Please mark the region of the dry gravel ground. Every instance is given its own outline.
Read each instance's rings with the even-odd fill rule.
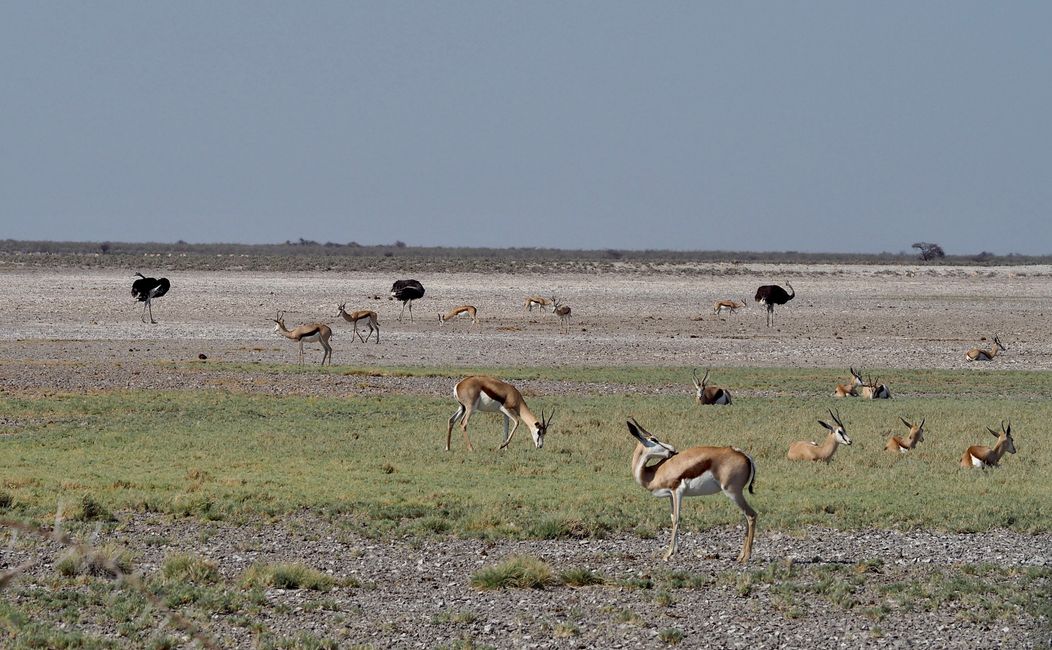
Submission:
[[[382,299],[395,277],[370,273],[182,272],[170,275],[172,292],[155,303],[156,325],[143,324],[129,292],[133,272],[0,269],[0,390],[156,389],[219,385],[234,389],[306,394],[319,388],[310,377],[270,376],[266,373],[180,373],[153,361],[192,360],[296,362],[296,346],[273,333],[269,317],[285,309],[287,324],[319,320],[332,323],[337,364],[506,366],[673,365],[982,369],[964,362],[964,351],[998,333],[1010,351],[984,368],[1052,369],[1052,266],[980,268],[728,264],[650,268],[628,265],[618,273],[506,275],[451,272],[420,277],[428,294],[414,306],[414,322],[397,322],[400,304]],[[308,516],[265,527],[152,519],[125,513],[115,535],[142,553],[141,571],[151,571],[172,549],[191,550],[214,559],[230,579],[256,560],[299,561],[366,584],[322,595],[272,589],[267,600],[289,606],[268,608],[267,629],[291,637],[303,632],[381,647],[437,647],[467,639],[494,647],[658,647],[661,629],[680,629],[685,647],[799,648],[868,647],[1049,647],[1049,623],[1021,616],[1017,624],[974,622],[954,609],[929,612],[896,610],[877,624],[857,609],[826,606],[821,600],[789,619],[776,594],[760,586],[744,599],[723,576],[734,575],[740,528],[684,532],[680,554],[669,568],[656,561],[664,541],[621,536],[603,540],[484,543],[470,540],[377,542],[352,537]],[[968,563],[1047,567],[1052,561],[1052,537],[1001,531],[978,535],[810,530],[797,537],[761,529],[752,567],[790,560],[807,565],[819,557],[832,564],[882,560],[876,583],[924,579],[933,570]],[[673,590],[671,604],[658,602],[653,591],[612,586],[478,592],[468,585],[473,572],[512,553],[546,559],[557,571],[586,566],[615,581],[677,568],[714,577],[706,587]],[[350,325],[333,319],[339,302],[379,311],[381,345],[352,343]],[[798,298],[776,311],[776,327],[764,327],[764,312],[750,299],[757,285],[789,280]],[[554,294],[574,309],[571,331],[563,335],[552,314],[522,314],[522,299],[529,293]],[[32,574],[50,575],[54,554],[41,545],[26,550],[0,549],[0,571],[39,553]],[[445,395],[448,381],[389,377],[372,389]],[[463,322],[439,326],[436,313],[462,303],[475,304],[483,321],[481,330]],[[252,634],[217,616],[210,630],[233,644],[250,648]],[[714,299],[745,297],[749,308],[720,318],[711,313]],[[353,394],[354,378],[335,377],[322,389],[329,394]],[[336,602],[336,612],[302,606],[321,597]],[[546,390],[567,393],[580,389],[571,382],[552,382]],[[146,537],[169,539],[169,545],[144,544]],[[641,618],[619,621],[621,611],[633,611]],[[307,359],[320,360],[320,349],[313,345]]]

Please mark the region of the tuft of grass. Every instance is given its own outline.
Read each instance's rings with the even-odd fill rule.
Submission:
[[[496,566],[484,568],[473,575],[471,579],[471,585],[478,589],[532,588],[539,589],[556,583],[551,568],[541,560],[530,556],[512,556]]]
[[[91,495],[86,494],[81,497],[76,509],[71,515],[71,519],[78,521],[89,522],[110,522],[116,520],[112,513]]]
[[[555,638],[566,639],[573,638],[580,635],[580,631],[579,627],[572,623],[565,622],[557,624],[553,629],[552,633]]]
[[[658,633],[658,637],[660,640],[668,645],[675,645],[679,643],[683,640],[684,636],[683,632],[681,630],[674,628],[665,628]]]
[[[180,553],[166,558],[160,572],[167,581],[186,582],[205,585],[214,584],[221,579],[216,564],[210,560],[193,554],[184,554]]]
[[[13,496],[9,493],[0,489],[0,510],[5,510],[11,508],[14,502]]]
[[[121,574],[128,574],[132,571],[133,553],[126,548],[117,544],[110,543],[97,548],[89,549],[82,547],[72,547],[67,550],[55,565],[55,570],[61,575],[67,577],[82,576],[116,577]]]
[[[588,568],[573,568],[559,573],[559,581],[566,585],[573,587],[581,587],[604,584],[606,580],[600,575]]]
[[[270,587],[282,589],[303,589],[319,591],[327,591],[334,587],[336,582],[333,577],[319,571],[301,563],[281,563],[271,564],[257,563],[248,568],[243,575],[241,581],[241,586],[245,588],[264,587]]]

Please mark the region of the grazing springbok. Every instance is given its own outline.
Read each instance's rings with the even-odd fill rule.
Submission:
[[[562,305],[555,301],[553,311],[555,315],[559,316],[563,333],[568,333],[572,309],[566,305]]]
[[[627,421],[628,431],[638,441],[631,460],[631,469],[636,482],[657,497],[670,498],[672,527],[670,544],[662,559],[668,561],[676,551],[682,499],[686,497],[711,495],[721,492],[733,501],[745,516],[747,526],[743,545],[737,559],[741,563],[746,563],[750,558],[758,514],[747,502],[744,495],[746,488],[752,493],[756,473],[755,464],[752,458],[739,449],[732,447],[695,446],[679,452],[672,446],[662,442],[636,422],[633,417]]]
[[[801,441],[795,442],[790,446],[787,456],[788,460],[804,460],[829,462],[840,444],[851,445],[851,441],[846,434],[844,426],[839,417],[839,412],[834,413],[831,409],[830,414],[837,426],[834,427],[818,419],[818,423],[829,431],[827,438],[821,445],[811,441]]]
[[[836,384],[834,392],[832,396],[835,398],[852,397],[858,396],[856,387],[861,381],[859,376],[852,367],[849,369],[852,376],[852,381],[847,384]]]
[[[900,419],[907,428],[909,428],[909,433],[907,437],[893,436],[888,440],[885,449],[886,451],[906,453],[914,448],[918,443],[923,441],[924,425],[926,420],[923,417],[920,424],[915,425],[900,416]]]
[[[713,302],[713,313],[718,316],[725,310],[733,313],[740,309],[745,309],[747,306],[747,302],[744,298],[740,303],[733,300],[721,300]]]
[[[352,344],[355,334],[363,343],[368,341],[375,330],[376,345],[379,341],[380,329],[378,323],[378,317],[376,311],[366,310],[360,310],[348,313],[345,309],[346,303],[338,305],[338,311],[334,318],[342,317],[345,320],[353,324]],[[364,321],[368,327],[367,335],[363,338],[358,328],[359,321]]]
[[[998,439],[993,448],[981,445],[969,446],[962,456],[960,463],[961,467],[968,467],[983,468],[997,466],[1004,452],[1015,454],[1016,450],[1011,433],[1011,426],[1010,422],[1006,426],[1003,420],[1001,426],[1001,434],[988,427],[988,431]]]
[[[539,420],[528,407],[520,392],[510,384],[490,376],[469,376],[454,385],[453,394],[459,405],[457,411],[448,419],[446,451],[450,450],[452,428],[459,420],[468,451],[473,451],[467,432],[468,420],[475,410],[485,412],[498,412],[504,415],[504,440],[498,449],[503,450],[508,446],[521,420],[531,432],[536,448],[542,448],[546,433],[555,410],[545,418],[543,409]],[[510,422],[514,423],[508,431]]]
[[[966,361],[989,361],[998,355],[999,351],[1007,351],[1007,349],[1001,342],[998,336],[994,336],[992,348],[988,351],[980,348],[971,348],[966,354]]]
[[[550,299],[537,295],[530,295],[523,302],[524,312],[530,311],[531,313],[534,307],[539,307],[542,311],[546,311],[550,305],[555,304],[556,300],[554,294]]]
[[[731,405],[731,394],[726,390],[720,387],[707,385],[707,381],[710,371],[708,368],[699,383],[696,368],[693,371],[693,383],[696,390],[695,396],[695,400],[698,404],[707,405]]]
[[[324,350],[321,365],[325,364],[326,358],[331,363],[332,349],[329,343],[332,333],[330,327],[323,323],[303,324],[290,331],[286,328],[283,318],[284,312],[279,312],[275,319],[271,319],[275,324],[275,331],[285,337],[299,343],[299,364],[304,365],[304,355],[303,342],[319,342]]]
[[[472,324],[481,327],[477,314],[477,308],[471,305],[462,305],[452,309],[445,314],[438,314],[440,324],[450,321],[461,316],[467,316],[472,320]]]

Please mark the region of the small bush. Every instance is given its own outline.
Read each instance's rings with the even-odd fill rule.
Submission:
[[[271,587],[283,589],[306,589],[320,591],[327,591],[335,585],[335,580],[330,576],[300,563],[283,563],[281,564],[256,564],[250,567],[244,574],[241,581],[242,586],[246,588],[259,587]]]
[[[472,576],[471,585],[476,588],[483,589],[526,588],[543,588],[555,582],[550,567],[539,559],[527,556],[512,556],[499,565],[483,569]]]
[[[13,499],[12,495],[4,491],[0,491],[0,510],[5,509],[9,509],[13,504]]]

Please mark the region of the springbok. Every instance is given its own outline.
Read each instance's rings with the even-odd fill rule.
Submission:
[[[549,306],[553,305],[556,301],[554,294],[550,299],[537,295],[530,295],[523,302],[524,312],[531,311],[535,307],[539,307],[542,311],[546,311]]]
[[[338,305],[338,311],[334,318],[342,317],[345,320],[353,324],[352,344],[355,334],[364,343],[370,338],[375,330],[376,345],[379,341],[380,329],[378,323],[378,317],[376,311],[366,310],[360,310],[348,313],[345,309],[346,303]],[[359,321],[365,321],[368,328],[367,335],[363,338],[358,328]]]
[[[811,441],[801,441],[795,442],[790,446],[787,456],[788,460],[804,460],[829,462],[840,444],[851,445],[851,441],[846,434],[844,426],[839,417],[839,412],[834,413],[831,409],[830,414],[837,426],[834,427],[819,419],[818,423],[829,431],[827,438],[821,445]]]
[[[1011,426],[1010,422],[1006,425],[1002,420],[1000,434],[987,426],[988,431],[998,439],[993,448],[981,445],[969,446],[962,456],[960,463],[961,467],[968,467],[983,468],[997,466],[1004,452],[1015,454],[1016,450],[1011,433]]]
[[[988,351],[980,348],[971,348],[966,354],[966,361],[989,361],[998,355],[999,351],[1007,351],[1007,349],[1001,342],[998,336],[994,336],[992,348]]]
[[[564,333],[568,333],[572,309],[568,306],[555,302],[553,305],[553,313],[559,316],[562,329]]]
[[[918,443],[923,441],[924,426],[926,419],[922,418],[921,424],[915,425],[900,416],[900,419],[909,430],[909,434],[905,437],[893,436],[889,439],[885,447],[886,451],[906,453],[914,448]]]
[[[845,384],[836,384],[834,392],[832,396],[835,398],[852,397],[858,396],[856,385],[860,385],[861,381],[860,377],[853,368],[849,369],[852,376],[852,382]]]
[[[321,365],[325,364],[326,358],[331,363],[332,348],[329,343],[332,333],[330,327],[323,323],[314,323],[301,325],[290,331],[286,327],[283,319],[284,313],[279,311],[275,319],[271,319],[275,324],[275,331],[287,338],[299,343],[299,364],[304,365],[304,355],[303,342],[319,342],[324,350]]]
[[[740,309],[745,309],[747,306],[747,302],[744,298],[740,303],[733,300],[721,300],[713,302],[713,313],[718,316],[725,310],[733,313]]]
[[[852,369],[852,373],[855,386],[861,388],[861,396],[865,399],[890,399],[891,397],[889,388],[884,383],[879,383],[871,378],[865,381],[861,378],[860,373],[855,373]]]
[[[465,315],[471,319],[473,324],[481,327],[477,314],[477,308],[471,305],[462,305],[452,309],[445,314],[438,313],[438,318],[441,325],[460,316]]]
[[[696,390],[695,396],[695,400],[698,404],[707,405],[731,405],[731,394],[726,390],[720,387],[707,385],[707,379],[711,370],[707,369],[704,376],[699,382],[696,369],[693,369],[693,383]]]
[[[498,450],[507,448],[521,420],[531,432],[536,448],[542,448],[546,433],[555,410],[545,418],[543,409],[539,420],[528,407],[520,392],[510,384],[490,376],[477,376],[466,377],[454,386],[453,393],[459,404],[457,411],[448,419],[446,451],[450,450],[452,427],[462,419],[461,427],[468,450],[473,451],[467,432],[468,421],[473,411],[498,412],[504,415],[504,439]],[[510,422],[514,422],[509,431]]]
[[[733,501],[745,516],[747,526],[742,548],[737,559],[740,563],[747,563],[750,558],[758,514],[746,501],[744,494],[746,487],[752,494],[756,471],[753,459],[738,448],[730,447],[695,446],[679,452],[672,446],[662,442],[636,422],[634,418],[629,418],[627,424],[630,434],[638,441],[631,460],[631,468],[636,482],[657,497],[670,498],[672,527],[670,544],[662,559],[668,561],[676,551],[682,499],[686,497],[711,495],[721,492]]]

